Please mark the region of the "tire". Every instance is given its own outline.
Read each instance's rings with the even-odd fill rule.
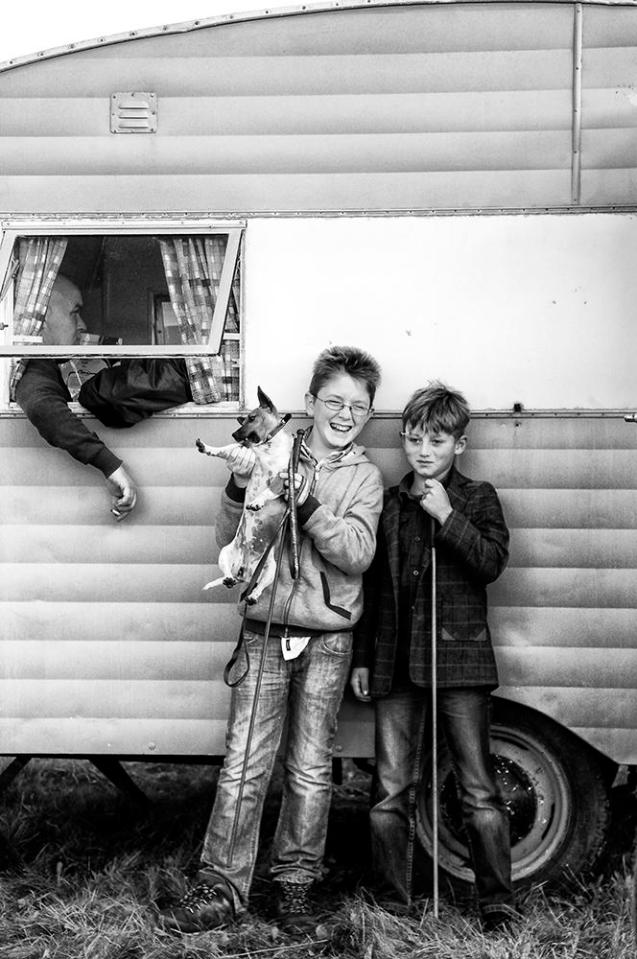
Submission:
[[[637,840],[636,838],[633,856],[633,869],[632,884],[629,907],[630,911],[632,935],[635,946],[637,946]]]
[[[593,873],[604,850],[610,821],[609,795],[605,764],[593,750],[568,731],[536,712],[494,697],[491,742],[497,781],[511,817],[512,877],[518,888],[539,884],[558,885],[570,876]],[[439,751],[439,872],[458,893],[465,893],[474,879],[462,830],[459,805],[449,755],[443,745]],[[426,770],[416,809],[417,835],[426,854],[431,855],[432,841],[430,770]]]

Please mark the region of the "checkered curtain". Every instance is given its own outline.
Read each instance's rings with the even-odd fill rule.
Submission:
[[[67,245],[67,238],[63,237],[44,236],[24,238],[19,241],[19,266],[14,297],[13,334],[14,343],[27,336],[38,336],[41,331],[53,286],[58,274]],[[10,382],[10,394],[12,401],[15,396],[15,389],[26,368],[26,362],[22,359],[14,362]]]
[[[172,306],[177,317],[182,342],[189,345],[199,345],[207,343],[216,302],[227,243],[226,235],[163,238],[159,241]],[[194,401],[199,404],[213,403],[226,399],[238,399],[235,384],[238,374],[238,342],[222,341],[221,354],[213,357],[187,357],[186,362]],[[225,333],[238,331],[237,294],[236,279],[227,310]],[[236,376],[232,375],[236,366]]]

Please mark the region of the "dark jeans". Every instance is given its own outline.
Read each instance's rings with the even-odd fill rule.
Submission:
[[[458,785],[463,822],[469,846],[480,908],[483,914],[503,903],[513,904],[508,813],[497,791],[489,751],[489,691],[482,687],[438,689],[438,722],[445,734]],[[415,802],[423,771],[423,757],[429,751],[424,739],[425,724],[430,704],[429,690],[410,685],[393,692],[376,702],[376,788],[370,815],[373,869],[382,884],[398,902],[410,903],[412,895],[413,863],[415,834]]]

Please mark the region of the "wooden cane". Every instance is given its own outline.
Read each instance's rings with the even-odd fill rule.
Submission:
[[[439,916],[439,879],[438,875],[439,843],[438,762],[437,705],[437,560],[435,544],[436,521],[431,517],[431,671],[431,718],[432,740],[432,845],[433,887],[433,913],[436,920]]]
[[[300,574],[300,549],[296,498],[297,494],[295,482],[296,474],[300,457],[300,450],[304,435],[304,430],[298,430],[294,440],[292,452],[288,464],[288,501],[290,544],[290,569],[292,580],[298,579]]]

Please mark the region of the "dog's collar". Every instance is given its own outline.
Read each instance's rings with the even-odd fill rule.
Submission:
[[[260,443],[255,445],[263,445],[267,443],[282,429],[283,429],[291,417],[291,413],[287,413],[282,417],[280,421],[274,429],[269,432],[266,436]]]

